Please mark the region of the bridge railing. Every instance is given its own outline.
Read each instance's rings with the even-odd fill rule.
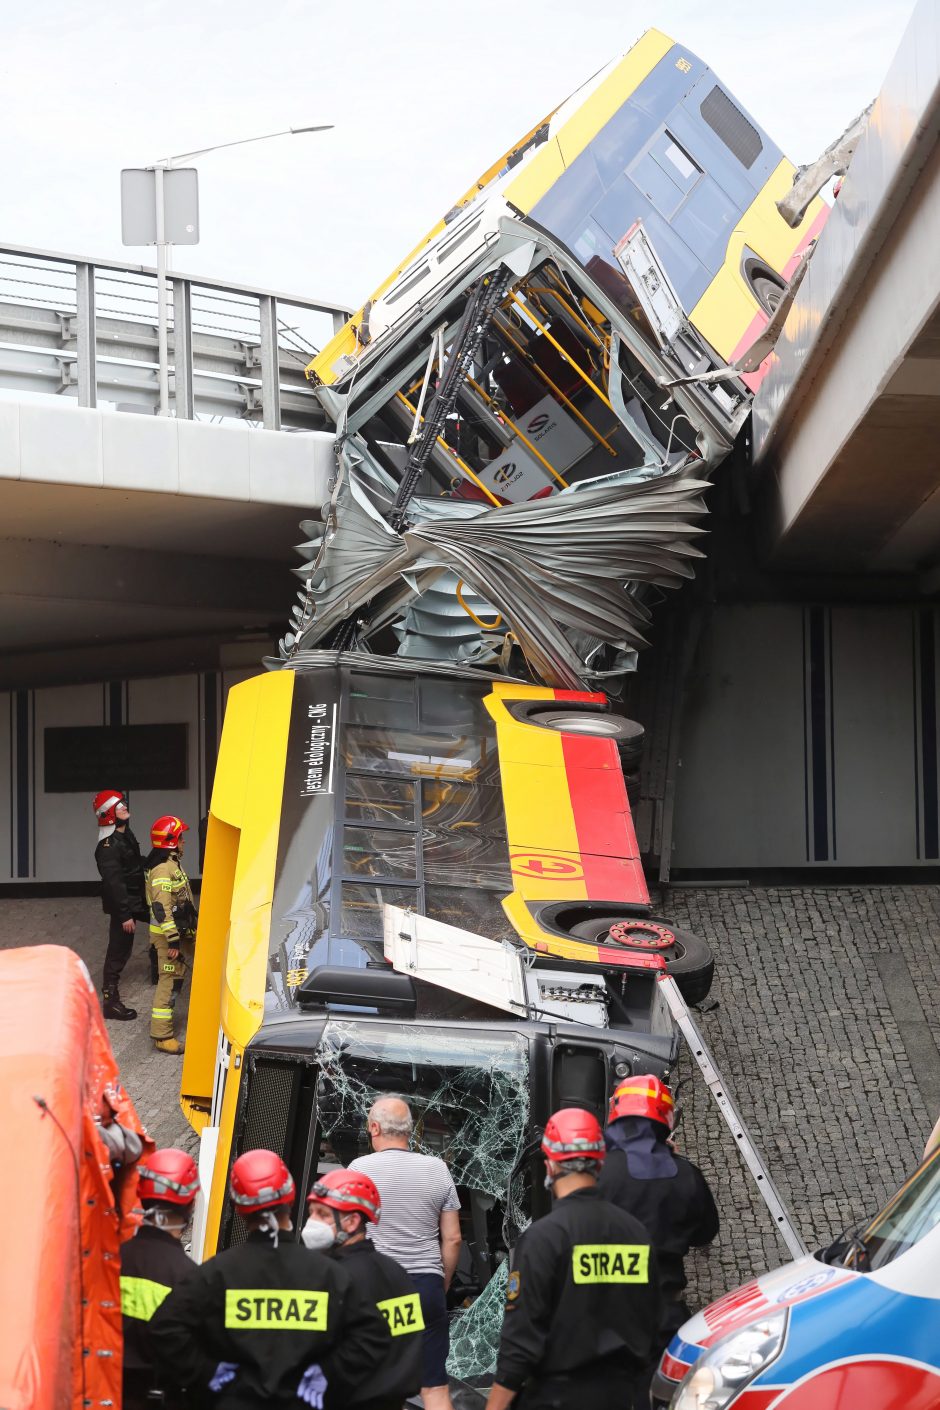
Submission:
[[[155,414],[159,407],[158,296],[155,268],[109,260],[93,260],[15,245],[0,245],[0,388],[17,392],[44,393],[74,398],[83,408],[108,403],[122,410]],[[167,282],[169,331],[168,366],[171,414],[187,419],[237,418],[268,429],[317,429],[325,424],[319,404],[303,373],[310,358],[348,317],[348,310],[336,304],[170,271]]]

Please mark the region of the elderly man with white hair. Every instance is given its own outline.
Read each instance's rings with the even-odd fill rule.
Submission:
[[[452,1410],[446,1369],[449,1335],[445,1295],[455,1271],[460,1251],[459,1198],[449,1170],[442,1160],[410,1149],[413,1123],[410,1109],[404,1099],[388,1096],[379,1098],[368,1112],[368,1129],[374,1153],[352,1161],[349,1168],[367,1173],[379,1190],[382,1204],[381,1222],[369,1227],[368,1234],[380,1252],[394,1258],[410,1275],[419,1294],[425,1327],[423,1339],[422,1399],[426,1410]]]

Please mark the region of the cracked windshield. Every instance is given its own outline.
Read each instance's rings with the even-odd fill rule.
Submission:
[[[391,1093],[405,1097],[415,1118],[414,1149],[445,1160],[461,1198],[464,1251],[449,1298],[457,1313],[452,1323],[448,1372],[459,1381],[486,1375],[494,1369],[507,1280],[507,1249],[528,1221],[526,1179],[518,1169],[524,1152],[529,1111],[527,1043],[521,1036],[428,1032],[403,1024],[358,1024],[353,1021],[329,1021],[317,1053],[321,1076],[318,1086],[321,1167],[334,1161],[343,1166],[369,1151],[364,1115],[377,1097]]]

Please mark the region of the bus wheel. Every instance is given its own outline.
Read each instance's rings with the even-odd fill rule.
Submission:
[[[763,307],[769,314],[773,315],[782,300],[785,290],[779,283],[763,275],[754,275],[752,281],[752,287],[756,297]]]
[[[666,970],[675,980],[687,1004],[699,1003],[707,997],[711,987],[714,970],[714,958],[707,943],[693,933],[684,931],[661,919],[631,917],[622,915],[598,915],[572,925],[569,932],[572,938],[587,941],[601,946],[634,950],[648,954],[660,954],[666,962]]]

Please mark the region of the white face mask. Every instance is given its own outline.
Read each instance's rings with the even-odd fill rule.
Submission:
[[[306,1222],[301,1232],[301,1238],[304,1245],[309,1249],[315,1251],[325,1251],[336,1243],[336,1232],[330,1225],[317,1218],[311,1217]]]

